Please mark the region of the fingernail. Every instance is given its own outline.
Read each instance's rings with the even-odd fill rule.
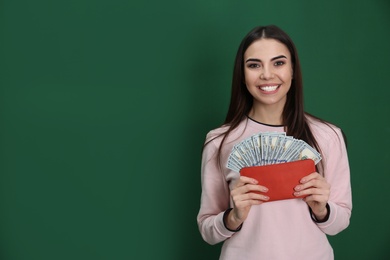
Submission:
[[[267,192],[269,190],[267,188],[263,188],[262,190],[263,192]]]
[[[295,197],[296,196],[299,196],[300,194],[300,192],[294,192]]]
[[[295,190],[300,190],[301,188],[301,186],[297,186],[296,185]]]

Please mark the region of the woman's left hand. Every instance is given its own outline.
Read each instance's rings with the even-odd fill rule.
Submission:
[[[307,196],[303,200],[307,203],[318,220],[323,220],[327,214],[327,210],[326,206],[329,198],[330,192],[330,185],[323,176],[321,176],[317,171],[306,176],[300,180],[300,184],[295,187],[295,191],[294,195],[298,197]]]

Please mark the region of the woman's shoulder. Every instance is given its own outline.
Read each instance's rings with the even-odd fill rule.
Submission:
[[[227,125],[223,125],[216,128],[210,130],[206,135],[206,142],[209,142],[216,139],[220,139],[224,137],[223,136],[229,128],[229,126]]]
[[[206,136],[206,142],[215,141],[217,144],[221,142],[226,133],[229,131],[229,133],[227,137],[226,142],[228,142],[235,139],[242,134],[242,133],[246,126],[246,121],[248,120],[243,120],[239,125],[230,131],[229,130],[230,129],[230,125],[228,124],[224,124],[220,126],[209,131]]]
[[[336,140],[340,140],[340,138],[343,138],[343,134],[342,129],[338,126],[334,124],[311,115],[306,115],[307,121],[314,135],[322,140],[329,140],[327,141]]]

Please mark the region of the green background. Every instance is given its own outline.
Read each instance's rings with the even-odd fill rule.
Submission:
[[[337,259],[388,259],[390,238],[389,189],[390,173],[387,165],[390,160],[389,79],[390,49],[390,2],[385,0],[355,1],[226,1],[202,1],[172,0],[165,1],[93,0],[0,0],[0,259],[11,260],[116,259],[218,259],[220,245],[210,246],[201,239],[196,223],[200,194],[200,171],[201,149],[206,133],[222,123],[228,106],[233,60],[240,41],[249,30],[258,25],[275,24],[287,31],[296,43],[302,63],[305,88],[305,104],[307,111],[339,125],[348,136],[354,207],[349,228],[330,239]]]

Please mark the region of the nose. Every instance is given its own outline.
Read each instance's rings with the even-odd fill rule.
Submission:
[[[263,66],[263,68],[260,75],[260,78],[264,80],[272,79],[274,76],[272,69],[267,66]]]

